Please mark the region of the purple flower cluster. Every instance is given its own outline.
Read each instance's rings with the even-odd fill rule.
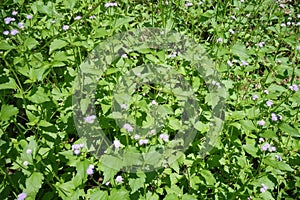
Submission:
[[[269,150],[269,152],[275,152],[276,151],[276,147],[275,146],[271,146],[269,143],[265,143],[261,148],[262,151],[266,151]]]
[[[88,175],[92,175],[94,172],[94,165],[90,164],[86,171],[86,172]]]
[[[4,30],[2,33],[3,35],[8,36],[8,35],[15,36],[19,33],[19,30],[14,28],[10,30]],[[8,25],[11,24],[11,23],[16,21],[17,20],[13,17],[7,17],[5,18],[4,19],[4,23]],[[25,27],[24,23],[22,22],[18,22],[17,24],[19,28],[23,30]],[[14,10],[11,14],[13,15],[11,16],[15,16],[19,13],[18,12]],[[26,19],[27,18],[29,20],[33,18],[33,16],[31,15],[27,15]]]
[[[80,143],[82,144],[74,144],[72,145],[72,149],[75,155],[79,155],[80,153],[81,148],[85,147],[84,146],[84,144]]]

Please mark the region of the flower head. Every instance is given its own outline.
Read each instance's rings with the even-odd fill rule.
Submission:
[[[264,46],[265,42],[261,42],[257,44],[257,46],[262,47]]]
[[[86,172],[88,175],[92,175],[94,172],[94,165],[90,164],[87,170],[86,171]]]
[[[78,20],[82,19],[82,16],[77,16],[73,19]]]
[[[32,150],[31,149],[27,149],[26,152],[26,154],[31,154],[32,152]]]
[[[13,10],[11,14],[15,16],[16,14],[17,16],[18,12],[14,10],[14,12]]]
[[[159,138],[160,136],[160,140],[161,139],[166,142],[170,141],[169,140],[169,136],[166,134],[160,134]]]
[[[275,113],[271,113],[271,120],[273,121],[277,121],[278,119],[277,115]]]
[[[266,103],[267,106],[270,107],[274,104],[273,103],[272,100],[268,100]]]
[[[151,104],[153,105],[157,105],[157,102],[154,100],[152,100]]]
[[[269,91],[268,90],[264,90],[265,95],[266,94],[269,94]]]
[[[28,19],[32,19],[34,17],[30,14],[29,14],[25,17]]]
[[[282,157],[278,155],[275,155],[275,157],[278,161],[282,161]]]
[[[13,36],[17,35],[19,32],[17,29],[14,29],[10,31],[10,34]]]
[[[233,66],[232,62],[228,60],[227,63],[231,68]]]
[[[105,8],[112,7],[118,6],[118,3],[114,2],[108,2],[107,4],[106,2],[104,6],[107,7]]]
[[[122,103],[120,107],[122,108],[120,109],[127,109],[127,105],[124,103],[123,104]]]
[[[120,148],[121,144],[119,140],[114,140],[114,142],[113,142],[116,149]]]
[[[260,190],[261,194],[262,193],[266,192],[268,188],[265,184],[261,184],[262,186]]]
[[[28,166],[29,162],[28,161],[24,161],[23,164],[24,166]]]
[[[128,58],[127,54],[125,53],[120,56],[123,58]]]
[[[267,149],[271,152],[272,152],[276,151],[276,147],[275,146],[271,146]]]
[[[5,25],[6,24],[10,24],[10,22],[15,21],[15,18],[9,17],[8,17],[4,18]]]
[[[294,84],[290,86],[289,85],[289,89],[291,89],[293,91],[297,92],[299,89],[298,85]]]
[[[220,43],[224,40],[220,37],[220,38],[217,39],[217,42]]]
[[[27,194],[23,192],[19,194],[17,200],[25,200],[27,196]]]
[[[248,64],[246,61],[242,60],[241,63],[242,66],[247,66]]]
[[[258,99],[258,95],[254,94],[252,97],[252,100],[257,100]]]
[[[126,131],[131,132],[135,129],[130,125],[131,124],[125,123],[123,127]]]
[[[63,25],[62,28],[64,31],[68,30],[69,29],[69,25]]]
[[[265,125],[265,121],[263,120],[261,120],[256,123],[260,126],[264,126]]]
[[[184,5],[187,7],[193,6],[193,3],[189,2]]]
[[[263,151],[269,150],[267,149],[271,146],[270,145],[269,143],[265,143],[261,148],[262,152]]]
[[[115,180],[116,180],[117,183],[121,183],[123,180],[122,176],[117,176]]]
[[[260,143],[264,142],[264,138],[259,138],[259,143]]]
[[[23,22],[19,22],[18,25],[19,28],[24,29],[24,23]]]
[[[141,139],[140,141],[139,139],[139,144],[141,145],[145,144],[148,144],[149,140],[147,139]]]
[[[9,35],[10,32],[7,30],[5,31],[3,31],[3,35]]]
[[[231,29],[229,29],[229,32],[232,34],[236,33]]]
[[[297,46],[297,50],[300,51],[300,46]]]
[[[94,123],[95,119],[96,119],[96,115],[89,115],[91,116],[84,117],[84,121],[87,123],[91,123],[89,124]]]
[[[135,140],[137,140],[141,137],[137,134],[135,134],[134,137]]]

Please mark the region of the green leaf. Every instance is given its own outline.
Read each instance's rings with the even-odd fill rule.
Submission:
[[[5,41],[0,41],[0,50],[8,50],[16,48],[12,46]]]
[[[247,50],[244,44],[240,43],[236,43],[232,48],[232,50],[231,48],[233,54],[238,56],[241,60],[245,60],[249,57],[248,54]]]
[[[204,176],[204,178],[206,182],[206,184],[210,185],[214,185],[216,181],[212,173],[208,170],[200,170],[200,174],[203,178]]]
[[[263,161],[265,164],[270,166],[276,169],[282,170],[285,171],[294,171],[288,164],[281,161],[274,160],[270,158],[265,158]]]
[[[129,179],[129,184],[131,188],[132,192],[131,190],[131,194],[132,194],[138,190],[139,189],[143,187],[144,187],[145,179],[145,177],[141,177],[139,178],[133,179]]]
[[[90,193],[90,198],[88,199],[93,200],[106,200],[108,199],[108,195],[107,191],[101,191],[98,187],[96,190]]]
[[[1,76],[0,79],[0,90],[5,89],[17,89],[17,85],[14,79],[10,77]]]
[[[49,52],[50,54],[54,51],[58,49],[60,49],[64,47],[68,44],[66,41],[58,39],[56,39],[52,41],[50,45],[50,52]]]
[[[173,129],[174,130],[180,130],[181,128],[181,124],[179,120],[173,117],[170,117],[169,120],[169,127]]]
[[[10,118],[18,114],[18,108],[17,108],[12,105],[7,105],[3,104],[1,107],[0,118],[0,120],[5,121],[11,120],[10,119]]]
[[[26,179],[26,184],[25,182],[26,188],[25,187],[24,191],[27,195],[27,196],[32,198],[35,199],[35,197],[42,185],[44,178],[42,173],[38,172],[33,172],[31,176],[30,177]]]
[[[51,100],[49,98],[48,96],[49,95],[45,93],[44,88],[40,87],[39,87],[37,91],[32,95],[28,97],[28,101],[29,100],[34,103],[40,104]]]
[[[291,136],[296,137],[300,137],[299,131],[291,126],[285,123],[279,126],[280,130],[281,130],[285,133],[286,133]]]
[[[119,199],[126,200],[130,200],[129,193],[127,190],[122,188],[120,189],[113,188],[110,193],[110,195],[108,199],[111,200],[115,200]]]
[[[25,46],[30,50],[37,46],[39,44],[38,41],[31,37],[29,38],[27,38],[24,43]]]
[[[252,121],[248,120],[241,120],[240,123],[244,129],[247,129],[245,130],[251,131],[256,130],[256,128]]]
[[[116,29],[119,27],[129,23],[130,22],[134,20],[134,17],[125,17],[123,18],[118,18],[116,21],[115,25],[113,26],[115,30]]]

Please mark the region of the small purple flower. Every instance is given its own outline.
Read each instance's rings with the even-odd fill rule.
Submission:
[[[228,60],[227,63],[231,68],[233,66],[232,62]]]
[[[18,14],[18,12],[14,10],[14,12],[13,10],[11,14],[14,16]]]
[[[160,136],[160,140],[161,139],[166,142],[170,141],[169,140],[169,136],[166,134],[160,134],[159,138]]]
[[[28,161],[24,161],[23,164],[24,166],[28,166],[29,162]]]
[[[119,140],[114,140],[114,142],[113,142],[116,149],[120,148],[121,144]]]
[[[80,153],[80,149],[75,149],[74,152],[75,155],[79,155]]]
[[[120,56],[123,58],[128,58],[127,53],[126,55],[125,53]]]
[[[274,104],[273,103],[272,100],[268,100],[266,103],[267,106],[270,107]]]
[[[271,146],[268,148],[270,152],[272,152],[276,151],[276,147],[275,146]]]
[[[262,189],[261,187],[260,191],[262,193],[266,192],[268,188],[265,184],[260,184],[262,185]]]
[[[242,60],[241,63],[242,66],[247,66],[248,64],[246,61]]]
[[[104,184],[107,186],[111,183],[109,181]]]
[[[286,6],[284,4],[280,4],[279,7],[284,8]]]
[[[300,46],[297,46],[297,50],[300,51]]]
[[[257,46],[262,47],[264,46],[265,42],[261,42],[257,44]]]
[[[152,129],[150,132],[151,135],[154,135],[156,132],[156,130]]]
[[[189,2],[185,4],[186,7],[190,7],[193,6],[193,3]]]
[[[140,145],[147,144],[148,144],[149,140],[147,139],[141,139],[139,142]]]
[[[291,24],[291,22],[287,22],[287,25],[290,26]]]
[[[157,102],[154,100],[152,100],[151,104],[153,105],[157,105]]]
[[[3,35],[9,35],[10,32],[7,30],[5,31],[3,31]]]
[[[266,94],[269,94],[269,91],[268,90],[264,90],[265,95]]]
[[[265,121],[263,120],[261,120],[256,123],[260,126],[264,126],[265,125]]]
[[[10,31],[10,34],[13,36],[17,35],[19,32],[17,29],[14,29]]]
[[[278,161],[282,161],[282,157],[278,155],[275,155],[275,157]]]
[[[87,123],[91,123],[90,124],[94,123],[95,119],[96,119],[96,115],[92,115],[90,116],[84,117],[84,121]]]
[[[252,100],[257,100],[258,99],[258,95],[254,94],[252,97]]]
[[[77,16],[73,19],[78,20],[82,19],[82,16]]]
[[[264,138],[259,138],[259,143],[260,143],[264,142]]]
[[[137,140],[141,137],[137,134],[135,134],[134,137],[135,140]]]
[[[299,89],[298,85],[294,84],[290,86],[289,85],[289,89],[291,89],[293,91],[297,92]]]
[[[96,17],[97,16],[93,15],[88,18],[90,19],[96,19]]]
[[[281,23],[281,27],[286,27],[286,24],[285,23]]]
[[[123,127],[126,131],[131,132],[135,129],[130,125],[131,124],[125,123]]]
[[[86,171],[86,172],[88,175],[92,175],[94,172],[94,165],[90,164],[87,170]]]
[[[69,25],[63,25],[62,28],[64,31],[68,30],[69,29]]]
[[[120,107],[122,108],[120,109],[127,109],[127,105],[124,103],[123,104],[122,103]]]
[[[79,155],[80,153],[80,149],[84,147],[84,144],[82,143],[80,144],[74,144],[72,145],[72,149],[75,155]]]
[[[31,149],[27,149],[26,152],[26,154],[31,154],[32,152],[32,150]]]
[[[19,22],[18,25],[19,28],[24,29],[24,23],[23,22]]]
[[[232,34],[236,33],[231,29],[229,29],[229,32]]]
[[[17,200],[25,200],[27,196],[27,194],[23,192],[19,194]]]
[[[4,18],[5,25],[6,24],[10,24],[10,22],[15,21],[15,18],[9,17],[8,17]]]
[[[217,39],[217,42],[220,43],[224,40],[220,37],[220,38]]]
[[[107,8],[109,7],[113,7],[118,6],[118,3],[113,2],[115,3],[109,2],[107,4],[106,2],[104,6]]]
[[[25,17],[28,19],[32,19],[34,17],[30,14],[29,14]]]
[[[264,144],[261,148],[262,152],[263,151],[269,150],[267,149],[271,146],[269,145],[271,144],[268,143]]]
[[[277,115],[275,113],[271,113],[271,120],[273,121],[277,121],[278,119]]]
[[[116,180],[117,183],[121,183],[123,180],[122,176],[117,176],[115,180]]]

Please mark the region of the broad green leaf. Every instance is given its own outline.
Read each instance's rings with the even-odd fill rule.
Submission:
[[[279,128],[285,133],[291,136],[296,137],[300,137],[299,131],[291,126],[285,123],[279,126]]]
[[[106,200],[108,199],[108,195],[107,191],[101,191],[98,187],[96,190],[90,193],[90,198],[88,199],[93,200]]]
[[[131,188],[132,192],[131,190],[131,194],[132,194],[138,190],[139,189],[143,187],[144,187],[145,179],[144,177],[139,177],[141,178],[129,179],[129,184]]]
[[[50,45],[50,52],[49,52],[50,54],[54,51],[58,49],[60,49],[66,46],[67,46],[68,43],[65,41],[60,39],[56,39],[52,41]]]
[[[276,169],[282,170],[285,171],[294,171],[288,164],[281,161],[274,160],[270,158],[265,158],[263,161],[265,164],[270,166]]]
[[[7,121],[12,117],[18,114],[18,108],[17,108],[12,105],[7,105],[3,104],[1,107],[0,118],[0,120],[5,121]]]
[[[241,60],[246,60],[249,56],[247,51],[248,51],[245,46],[244,44],[240,43],[236,43],[231,49],[231,50],[233,54],[238,56]]]
[[[35,197],[41,187],[43,183],[44,178],[42,173],[38,172],[33,172],[31,176],[30,177],[26,179],[26,184],[25,182],[26,188],[25,187],[24,192],[28,195],[26,196],[33,198],[31,199],[35,199]]]
[[[180,130],[181,128],[181,124],[179,120],[173,117],[170,117],[169,120],[169,127],[173,129],[174,130]]]
[[[208,170],[200,170],[200,172],[199,172],[202,177],[204,177],[204,178],[206,182],[206,184],[210,185],[214,185],[216,181],[212,173]]]
[[[40,87],[39,87],[37,91],[32,95],[28,97],[28,100],[32,101],[31,102],[39,104],[42,103],[49,101],[50,101],[48,94],[46,94],[44,88]]]
[[[14,79],[10,77],[6,78],[8,77],[5,77],[1,76],[0,79],[1,83],[0,81],[0,90],[5,89],[17,89],[17,85]]]
[[[37,46],[39,44],[38,41],[31,37],[29,38],[27,38],[24,43],[25,46],[30,50]]]
[[[0,41],[0,50],[8,50],[16,48],[12,46],[5,41]]]
[[[120,189],[113,188],[110,193],[110,195],[108,199],[111,200],[118,200],[116,199],[125,200],[130,200],[129,193],[127,190],[122,188]]]
[[[256,130],[256,128],[252,121],[248,120],[241,120],[240,122],[242,126],[245,130],[250,131]]]

